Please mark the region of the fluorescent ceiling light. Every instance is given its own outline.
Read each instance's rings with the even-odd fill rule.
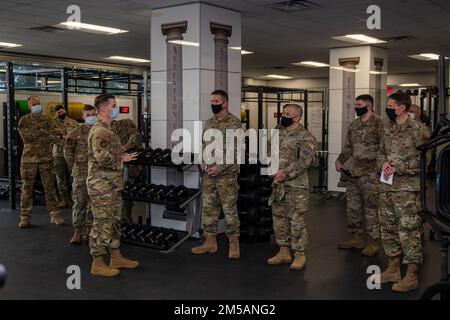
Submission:
[[[143,63],[149,63],[152,61],[150,60],[143,59],[137,58],[128,57],[120,56],[112,56],[108,58],[106,59],[108,59],[124,61],[130,62]]]
[[[361,71],[360,70],[358,67],[357,69],[347,68],[340,66],[338,67],[330,66],[331,70],[332,69],[343,71],[356,73]]]
[[[363,44],[377,44],[386,43],[386,41],[382,40],[372,37],[362,34],[350,34],[343,36],[333,37],[333,39],[354,43]]]
[[[171,40],[167,42],[169,42],[175,44],[183,45],[188,46],[192,46],[199,47],[200,45],[199,43],[195,42],[188,41],[182,40]]]
[[[430,53],[420,53],[422,54],[412,55],[408,57],[412,58],[425,61],[437,60],[439,59],[439,55],[438,54]],[[446,57],[446,59],[449,59],[449,57]]]
[[[403,87],[420,87],[421,85],[417,83],[404,83],[406,84],[401,84],[398,86]]]
[[[388,73],[386,72],[378,71],[374,71],[372,70],[371,69],[370,74],[377,75],[383,75]]]
[[[273,79],[279,79],[283,80],[292,79],[292,77],[279,75],[268,75],[263,77]]]
[[[102,26],[77,22],[62,22],[59,26],[63,26],[69,28],[67,29],[73,30],[89,32],[102,33],[110,35],[115,34],[126,33],[130,31],[120,29]]]
[[[228,49],[241,51],[241,55],[247,55],[254,54],[254,52],[250,51],[242,50],[242,48],[240,47],[231,47]]]
[[[0,69],[0,73],[6,73],[6,70],[4,69]]]
[[[301,61],[303,62],[293,63],[293,65],[301,66],[312,67],[329,67],[329,65],[324,63],[312,61]]]
[[[23,45],[12,43],[4,42],[0,42],[0,47],[4,47],[9,48],[19,47]]]
[[[47,84],[59,84],[62,82],[59,80],[49,80],[48,79]]]

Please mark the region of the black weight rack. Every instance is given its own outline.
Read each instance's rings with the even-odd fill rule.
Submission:
[[[145,203],[147,206],[152,204],[165,206],[171,209],[164,212],[163,217],[164,219],[168,219],[182,221],[186,221],[186,227],[185,231],[167,230],[170,232],[182,233],[178,240],[172,245],[161,250],[162,253],[170,253],[175,251],[180,245],[200,231],[201,227],[201,189],[187,189],[189,195],[177,202],[167,201],[161,201],[145,198],[123,197],[124,200]],[[196,166],[198,168],[199,176],[198,187],[202,186],[202,176],[200,167],[193,164],[182,164],[178,165],[171,162],[158,162],[134,161],[127,164],[128,165],[140,165],[148,168],[155,167],[159,167],[176,169],[179,171],[185,171]],[[162,249],[153,245],[127,239],[123,239],[124,243],[155,249]],[[147,219],[147,223],[151,224],[150,214],[148,212]],[[147,184],[151,183],[150,175],[147,175]],[[177,210],[173,210],[175,207]]]

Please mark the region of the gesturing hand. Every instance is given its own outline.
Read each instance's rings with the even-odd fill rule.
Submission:
[[[125,163],[133,161],[137,159],[138,155],[138,154],[139,153],[135,152],[130,154],[128,153],[124,153],[122,156],[123,160]]]

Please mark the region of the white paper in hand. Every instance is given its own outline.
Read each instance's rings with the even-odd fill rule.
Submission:
[[[387,184],[392,186],[393,184],[393,182],[394,174],[392,174],[387,178],[389,179],[385,179],[385,177],[383,173],[381,173],[380,182]]]

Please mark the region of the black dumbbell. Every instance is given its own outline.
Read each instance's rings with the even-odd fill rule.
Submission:
[[[167,192],[167,187],[162,185],[158,185],[149,195],[151,200],[154,201],[165,201],[165,199]]]
[[[137,231],[136,236],[137,241],[138,241],[142,243],[146,243],[146,239],[145,235],[147,231],[147,227],[145,226],[141,226],[141,228]]]
[[[125,237],[125,239],[136,241],[136,233],[137,233],[139,229],[139,225],[135,224],[131,224],[126,230],[124,235]]]
[[[140,184],[136,192],[137,199],[138,198],[144,198],[146,197],[150,186],[146,184],[142,183],[144,184]]]
[[[128,232],[127,234],[127,232],[130,227],[130,224],[128,222],[124,222],[124,220],[121,225],[121,232],[122,238],[127,239]]]
[[[148,244],[154,244],[155,242],[154,238],[155,234],[155,228],[153,227],[148,227],[145,232],[143,236],[144,238],[144,242]]]
[[[149,185],[146,192],[145,197],[146,198],[150,200],[154,199],[153,198],[153,195],[155,191],[158,187],[158,186],[154,184],[150,184],[152,185]]]
[[[153,160],[154,152],[152,148],[146,148],[140,155],[140,160],[144,162],[151,163]]]
[[[184,198],[189,195],[189,190],[184,186],[180,186],[178,187],[171,187],[168,191],[166,195],[166,201],[171,202],[176,202],[180,201],[180,199]]]
[[[156,231],[154,239],[155,240],[154,244],[160,247],[162,247],[164,246],[165,230],[160,228],[158,231]]]

